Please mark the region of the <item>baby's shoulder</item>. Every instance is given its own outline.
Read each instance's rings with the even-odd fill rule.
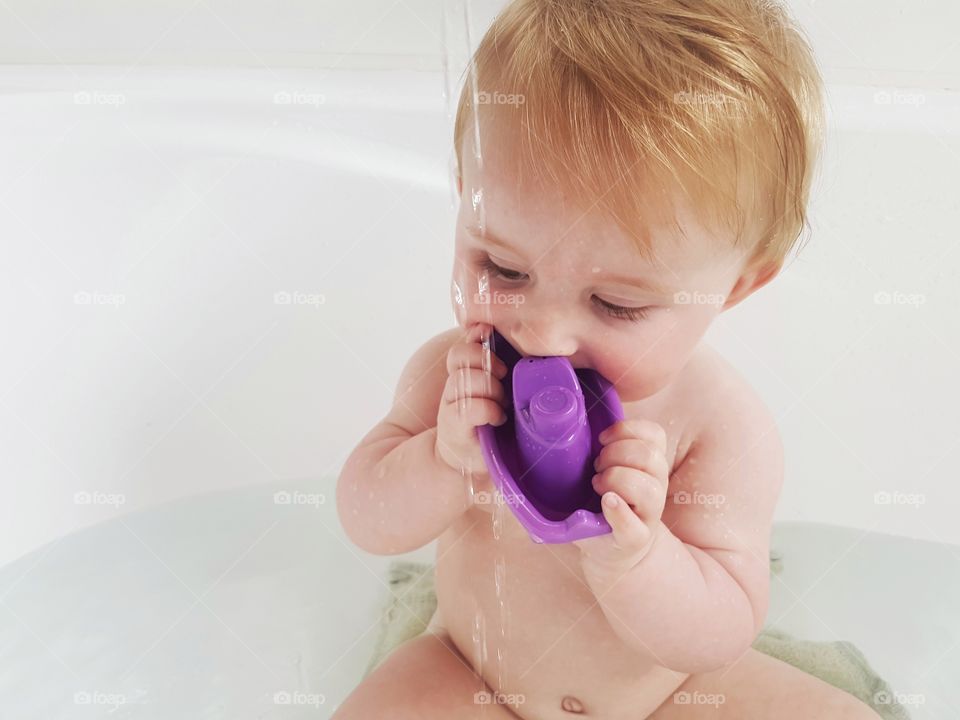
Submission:
[[[676,390],[677,402],[687,408],[687,422],[685,430],[685,450],[696,443],[724,434],[730,438],[753,432],[762,427],[771,428],[776,436],[775,418],[760,395],[739,370],[716,349],[702,342],[684,370],[683,377]]]

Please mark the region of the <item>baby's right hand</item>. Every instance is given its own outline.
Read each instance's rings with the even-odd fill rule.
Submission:
[[[448,376],[438,411],[436,453],[447,464],[459,472],[465,469],[481,476],[488,475],[475,428],[486,424],[501,425],[507,417],[502,405],[504,401],[504,389],[501,381],[507,374],[506,364],[490,351],[490,374],[484,370],[482,336],[492,328],[488,325],[478,324],[471,328],[465,338],[452,346],[447,355]]]

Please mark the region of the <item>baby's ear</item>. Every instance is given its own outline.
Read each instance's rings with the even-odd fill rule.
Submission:
[[[779,272],[782,267],[782,263],[770,261],[765,263],[756,265],[746,269],[731,290],[722,309],[723,312],[733,307],[771,281]]]

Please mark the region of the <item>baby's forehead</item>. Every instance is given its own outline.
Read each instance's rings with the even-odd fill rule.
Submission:
[[[476,179],[465,177],[468,226],[479,232],[485,229],[508,240],[548,236],[557,252],[578,254],[582,249],[590,250],[598,261],[619,263],[632,260],[635,255],[646,260],[647,265],[670,261],[676,263],[678,254],[700,254],[710,249],[713,245],[705,242],[713,237],[685,204],[665,201],[660,205],[645,203],[646,212],[625,217],[597,202],[581,196],[573,185],[520,182],[510,173],[501,175],[496,167],[486,165]]]

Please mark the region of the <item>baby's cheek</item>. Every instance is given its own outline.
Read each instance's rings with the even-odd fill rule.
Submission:
[[[464,285],[458,288],[458,284],[454,284],[451,289],[453,310],[461,327],[466,328],[480,322],[490,324],[496,327],[500,326],[503,309],[494,302],[479,302],[480,294],[476,286],[469,287]]]
[[[653,339],[633,342],[627,346],[611,347],[598,370],[614,384],[622,400],[627,402],[639,400],[651,396],[668,385],[674,379],[681,369],[689,352],[688,344],[674,332],[661,329],[660,334],[652,333],[647,335]]]
[[[667,368],[663,368],[641,360],[634,366],[626,365],[616,368],[601,373],[614,384],[620,398],[624,402],[633,402],[651,396],[670,383],[673,373]]]

